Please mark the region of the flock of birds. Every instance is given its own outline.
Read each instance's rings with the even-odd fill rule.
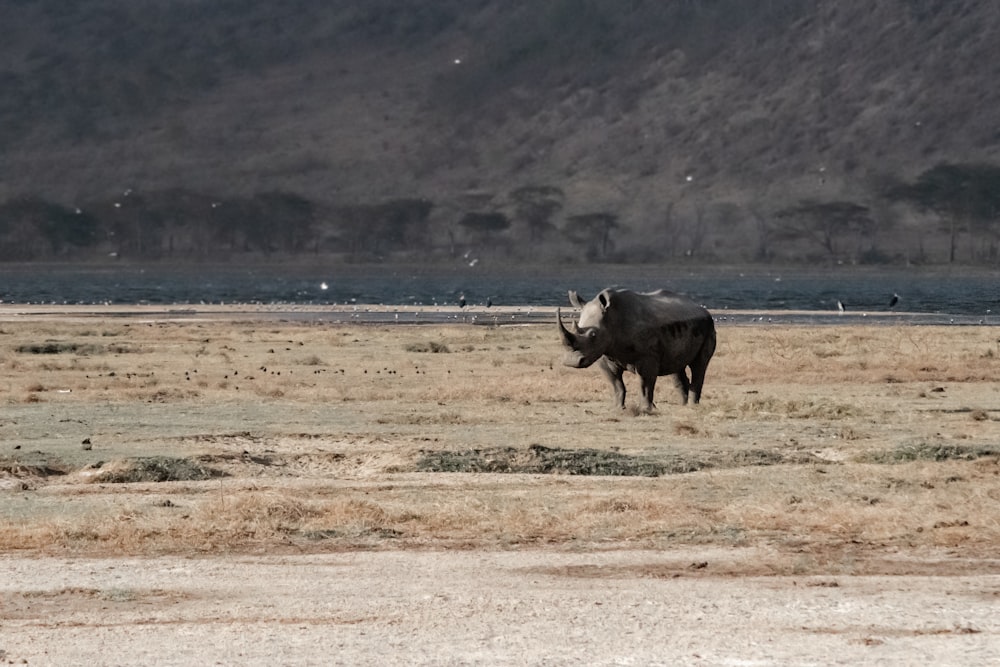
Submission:
[[[897,292],[893,294],[890,298],[888,305],[890,309],[894,308],[899,302],[900,298]],[[846,306],[841,300],[837,300],[837,307],[839,312],[842,313],[846,312]]]

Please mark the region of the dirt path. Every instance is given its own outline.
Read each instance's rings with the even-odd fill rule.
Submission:
[[[561,551],[384,551],[295,556],[121,559],[1,558],[0,647],[4,661],[34,665],[120,665],[535,664],[681,664],[726,665],[812,664],[985,665],[1000,661],[1000,576],[870,576],[724,577],[713,574],[717,569],[765,559],[757,550],[687,548],[669,551],[620,551],[577,553]]]

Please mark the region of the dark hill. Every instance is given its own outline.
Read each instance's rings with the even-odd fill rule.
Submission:
[[[159,201],[166,192],[198,193],[209,201],[288,192],[311,203],[312,224],[331,225],[319,238],[298,243],[327,249],[351,235],[344,228],[371,217],[343,214],[352,207],[423,198],[434,205],[426,228],[396,230],[398,251],[409,234],[429,235],[428,249],[479,244],[519,257],[525,240],[555,253],[635,260],[687,255],[732,259],[818,256],[833,260],[947,259],[947,245],[956,240],[959,260],[994,261],[1000,222],[963,220],[949,229],[885,193],[943,163],[977,165],[1000,162],[1000,59],[996,58],[1000,6],[989,0],[760,0],[554,0],[542,3],[519,0],[290,0],[279,3],[256,0],[12,0],[0,4],[0,201],[28,195],[69,207],[101,208],[130,188]],[[863,213],[829,230],[830,211]],[[486,216],[499,211],[513,223],[486,228]]]

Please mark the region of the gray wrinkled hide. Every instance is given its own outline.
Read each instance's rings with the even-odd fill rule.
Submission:
[[[585,369],[597,361],[612,385],[616,404],[623,409],[626,394],[623,376],[625,369],[640,375],[644,409],[651,410],[654,406],[653,397],[657,376],[673,375],[685,404],[691,392],[693,403],[699,403],[707,366],[716,348],[716,334],[713,319],[707,310],[684,296],[663,290],[646,294],[623,290],[605,289],[591,301],[584,303],[574,290],[569,292],[570,303],[582,310],[572,332],[562,322],[561,312],[557,312],[562,340],[568,349],[563,361],[568,366]]]

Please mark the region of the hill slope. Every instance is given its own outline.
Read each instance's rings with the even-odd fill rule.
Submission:
[[[562,216],[608,211],[634,234],[660,233],[660,245],[704,246],[689,222],[711,219],[713,235],[726,237],[726,223],[752,238],[753,211],[773,211],[807,198],[872,202],[878,187],[892,179],[910,179],[936,163],[1000,161],[1000,62],[993,57],[1000,28],[1000,7],[988,0],[954,3],[935,0],[842,0],[837,2],[709,0],[611,2],[560,0],[546,3],[446,0],[426,2],[292,0],[281,4],[252,0],[98,0],[86,3],[39,0],[0,5],[0,147],[0,200],[29,192],[69,204],[113,195],[127,188],[158,190],[181,187],[228,197],[282,189],[331,205],[423,196],[436,203],[435,217],[454,218],[471,207],[502,208],[509,193],[522,186],[551,186],[566,193]]]

